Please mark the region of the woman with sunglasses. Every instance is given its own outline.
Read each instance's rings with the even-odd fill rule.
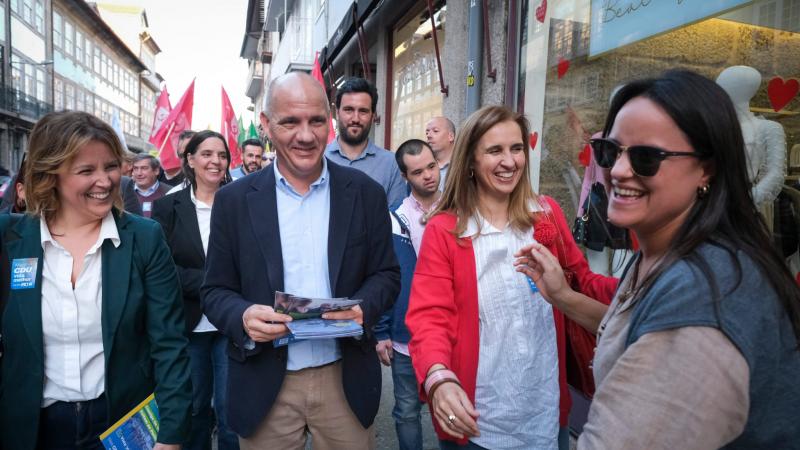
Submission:
[[[659,78],[636,81],[624,86],[614,98],[601,138],[591,141],[598,164],[610,171],[609,221],[636,232],[641,249],[627,270],[610,307],[590,301],[563,283],[560,268],[548,250],[535,245],[521,253],[518,269],[532,278],[548,301],[599,336],[594,366],[597,389],[578,448],[714,449],[719,448],[796,448],[800,439],[797,423],[800,388],[795,379],[800,369],[800,291],[773,246],[751,196],[743,140],[734,108],[727,94],[712,81],[689,71],[670,71]]]
[[[558,203],[547,197],[539,197],[532,191],[529,178],[528,121],[522,116],[500,106],[487,106],[470,115],[458,135],[442,200],[427,224],[414,275],[406,321],[412,337],[409,346],[412,363],[429,404],[442,449],[545,449],[568,448],[568,435],[563,432],[559,440],[559,423],[565,426],[570,402],[565,380],[565,336],[563,316],[546,303],[525,277],[514,271],[514,252],[534,241],[543,242],[562,257],[566,269],[584,293],[609,302],[618,281],[592,273],[574,242]]]

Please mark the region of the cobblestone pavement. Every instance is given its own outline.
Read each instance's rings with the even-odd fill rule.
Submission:
[[[394,450],[398,449],[398,443],[395,430],[394,423],[391,413],[394,404],[393,387],[391,372],[391,368],[386,366],[382,366],[382,390],[380,408],[375,422],[376,436],[377,434],[376,447],[377,450]],[[423,405],[422,412],[423,440],[423,446],[424,450],[438,450],[438,441],[435,434],[427,405]]]

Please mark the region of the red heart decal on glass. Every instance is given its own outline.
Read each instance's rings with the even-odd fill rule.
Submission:
[[[557,67],[558,75],[558,79],[561,79],[567,72],[569,70],[570,62],[562,57],[560,57],[558,63]]]
[[[539,7],[536,8],[535,13],[536,18],[540,23],[544,23],[547,7],[547,0],[542,0],[542,2]]]
[[[590,162],[591,154],[591,149],[589,144],[587,142],[583,148],[583,150],[579,153],[578,158],[580,164],[584,167],[588,167]]]
[[[769,99],[774,111],[778,112],[782,109],[797,95],[800,90],[800,82],[796,79],[791,79],[785,80],[780,77],[773,77],[768,84],[768,93]]]
[[[534,132],[530,133],[529,142],[531,150],[535,149],[538,141],[538,132]]]

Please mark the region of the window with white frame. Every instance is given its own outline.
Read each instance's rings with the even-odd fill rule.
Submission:
[[[54,11],[53,14],[53,44],[55,48],[62,48],[63,44],[63,34],[62,29],[63,25],[63,21],[62,17],[58,12]]]
[[[44,4],[43,0],[36,0],[35,4],[34,17],[34,27],[38,33],[44,34]]]
[[[36,93],[36,97],[40,100],[45,101],[47,100],[46,87],[46,73],[44,69],[38,68],[36,72],[36,87],[37,85]]]
[[[83,62],[84,54],[84,38],[83,33],[76,29],[75,34],[75,57],[78,62],[81,63]]]
[[[65,19],[64,22],[64,43],[63,48],[66,54],[72,56],[74,51],[74,27],[69,21]]]

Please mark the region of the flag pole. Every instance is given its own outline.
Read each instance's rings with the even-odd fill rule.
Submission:
[[[159,156],[160,156],[163,149],[166,144],[175,125],[175,121],[173,120],[159,149]]]

